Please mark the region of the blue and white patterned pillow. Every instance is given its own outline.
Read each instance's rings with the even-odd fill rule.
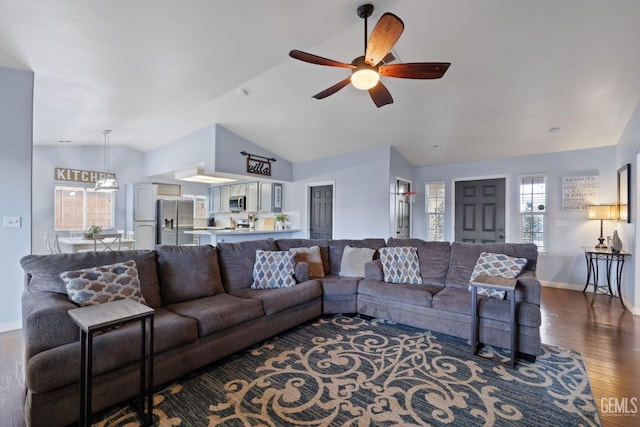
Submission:
[[[527,259],[508,256],[503,254],[492,253],[486,252],[482,252],[477,261],[471,276],[470,283],[480,274],[484,274],[490,276],[498,276],[506,278],[516,278],[523,270],[527,263]],[[497,299],[504,299],[506,292],[482,287],[478,287],[477,294]],[[471,290],[470,284],[468,289]]]
[[[251,288],[256,289],[265,289],[291,287],[296,285],[294,274],[294,269],[295,265],[294,254],[288,251],[272,251],[256,250],[256,258],[253,271],[253,283]]]
[[[380,259],[382,264],[384,276],[384,281],[390,283],[399,283],[422,284],[422,278],[420,272],[420,265],[416,247],[384,247],[379,249]]]

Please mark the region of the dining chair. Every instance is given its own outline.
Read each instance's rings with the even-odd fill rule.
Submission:
[[[44,237],[45,246],[50,254],[58,254],[62,252],[60,247],[57,233],[45,232]]]

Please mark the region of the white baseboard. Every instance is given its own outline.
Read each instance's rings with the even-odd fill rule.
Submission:
[[[541,286],[545,287],[565,289],[572,290],[582,291],[584,289],[584,285],[580,284],[576,284],[560,282],[546,281],[541,280]]]
[[[15,322],[9,322],[0,324],[0,333],[20,329],[22,328],[22,324],[20,320]]]

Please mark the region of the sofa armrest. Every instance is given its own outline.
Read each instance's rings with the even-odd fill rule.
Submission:
[[[535,304],[539,306],[541,299],[541,284],[537,277],[535,272],[531,270],[524,270],[517,278],[518,282],[515,291],[516,301],[526,302]]]
[[[365,279],[384,280],[384,276],[383,269],[381,261],[378,259],[365,263]]]
[[[68,314],[69,310],[79,307],[68,299],[67,295],[53,292],[24,292],[22,296],[22,310],[24,346],[26,360],[43,351],[79,340],[79,330]]]
[[[309,264],[306,262],[299,262],[295,264],[294,271],[295,278],[297,283],[301,283],[309,280]]]

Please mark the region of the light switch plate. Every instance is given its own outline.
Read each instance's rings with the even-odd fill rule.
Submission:
[[[4,216],[4,222],[3,220],[4,227],[14,227],[18,228],[21,227],[21,217],[19,216]]]

